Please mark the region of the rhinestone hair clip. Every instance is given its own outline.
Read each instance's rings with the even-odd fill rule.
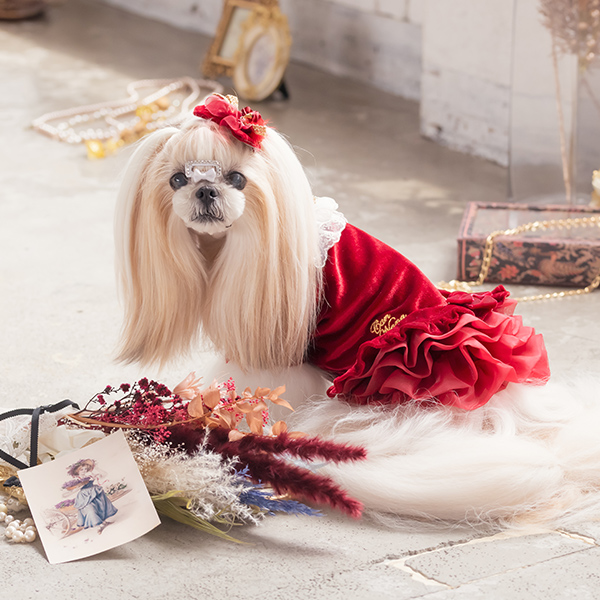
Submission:
[[[185,176],[194,183],[205,180],[214,183],[216,179],[222,175],[222,169],[221,165],[218,161],[208,160],[197,160],[185,162],[184,168]]]

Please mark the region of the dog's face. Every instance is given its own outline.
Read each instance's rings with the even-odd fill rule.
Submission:
[[[163,178],[162,185],[168,185],[172,200],[173,211],[184,223],[187,227],[199,233],[217,236],[223,235],[242,215],[246,207],[247,199],[246,195],[253,187],[249,181],[252,175],[255,158],[254,153],[251,149],[223,134],[213,126],[201,122],[169,140],[165,149],[166,164],[162,170]]]
[[[122,360],[165,361],[196,344],[199,328],[223,354],[244,368],[266,368],[298,363],[303,359],[316,312],[320,275],[315,263],[320,256],[313,195],[301,165],[288,143],[278,132],[268,128],[258,150],[233,136],[230,130],[209,120],[195,117],[177,127],[164,127],[143,138],[131,159],[120,191],[116,222],[116,236],[120,281],[127,308],[121,356]]]
[[[186,162],[183,170],[178,169],[169,177],[169,185],[173,191],[173,210],[183,220],[187,227],[193,229],[199,233],[218,234],[226,231],[243,213],[246,201],[243,191],[247,183],[247,177],[239,170],[229,170],[217,161],[203,159]]]

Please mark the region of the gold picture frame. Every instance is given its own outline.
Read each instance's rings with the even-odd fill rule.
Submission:
[[[291,45],[291,37],[287,20],[278,7],[274,6],[270,8],[263,7],[255,9],[242,25],[242,31],[239,42],[235,63],[231,77],[237,94],[244,99],[251,101],[261,101],[270,96],[282,83],[284,74],[289,62]]]
[[[216,34],[203,63],[202,70],[205,76],[211,78],[222,76],[231,76],[236,63],[236,56],[243,31],[243,24],[256,8],[278,8],[278,0],[224,0],[223,12],[217,28]]]

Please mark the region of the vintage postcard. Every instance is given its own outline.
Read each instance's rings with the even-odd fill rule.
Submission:
[[[161,523],[122,431],[118,431],[97,442],[50,462],[18,472],[41,540],[49,560],[52,564],[70,561],[93,555],[126,543],[145,534]]]

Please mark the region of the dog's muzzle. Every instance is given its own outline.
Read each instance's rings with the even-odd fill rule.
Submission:
[[[196,198],[208,209],[219,197],[219,192],[215,187],[211,186],[203,186],[198,189],[195,193]]]
[[[222,221],[224,220],[224,215],[220,203],[216,202],[220,199],[220,192],[213,186],[207,185],[196,189],[195,196],[199,202],[194,212],[194,216],[193,220],[201,222]]]

